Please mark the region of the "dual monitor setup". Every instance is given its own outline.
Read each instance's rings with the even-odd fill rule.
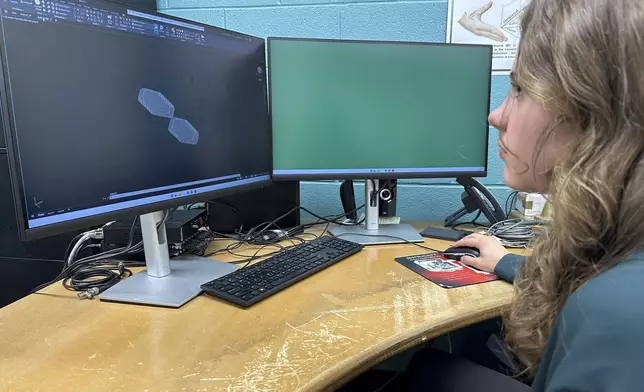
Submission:
[[[259,38],[158,13],[138,10],[105,0],[53,0],[16,1],[0,0],[2,74],[0,108],[6,133],[16,211],[22,238],[28,240],[140,215],[147,269],[105,290],[100,299],[154,304],[150,297],[165,296],[182,303],[200,293],[200,284],[236,269],[227,263],[191,258],[169,259],[163,223],[164,210],[265,186],[274,181],[365,180],[365,224],[335,227],[331,233],[359,243],[421,241],[418,232],[408,225],[378,225],[378,198],[373,196],[381,179],[479,177],[487,174],[488,121],[492,50],[490,46],[423,43],[280,38]]]

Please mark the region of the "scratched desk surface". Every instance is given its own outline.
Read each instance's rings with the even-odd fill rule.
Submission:
[[[413,245],[389,245],[371,247],[247,309],[239,308],[203,294],[178,310],[77,299],[75,295],[56,284],[44,290],[46,294],[33,295],[0,310],[0,391],[262,391],[333,390],[370,367],[395,354],[451,330],[499,315],[509,305],[512,295],[511,285],[499,281],[455,289],[440,288],[394,261],[395,257],[427,252]],[[450,243],[436,240],[426,240],[426,246],[444,250]],[[245,252],[251,255],[256,248],[249,247]],[[235,260],[230,256],[219,256],[223,260]]]

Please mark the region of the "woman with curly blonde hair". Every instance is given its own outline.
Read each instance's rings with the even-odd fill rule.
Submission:
[[[508,342],[515,356],[534,377],[531,388],[535,391],[644,391],[640,373],[644,368],[644,199],[644,0],[531,0],[522,18],[522,35],[511,79],[512,89],[504,103],[489,115],[490,123],[499,130],[500,155],[505,164],[504,180],[514,190],[548,193],[554,216],[551,224],[527,259],[511,255],[491,237],[473,234],[454,245],[477,247],[482,255],[477,258],[463,258],[463,262],[496,274],[514,284],[516,297],[503,322]],[[452,377],[452,386],[430,390],[457,390],[458,377]],[[470,390],[504,390],[487,388],[482,380]],[[436,377],[432,371],[426,371],[428,380]]]

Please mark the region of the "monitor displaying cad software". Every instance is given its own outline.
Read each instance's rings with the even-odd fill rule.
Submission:
[[[259,38],[156,13],[137,10],[111,1],[93,0],[74,1],[49,0],[45,1],[0,1],[0,16],[4,86],[2,106],[7,134],[18,214],[23,237],[34,238],[134,215],[139,215],[270,183],[271,159],[271,138],[266,89],[265,41]]]

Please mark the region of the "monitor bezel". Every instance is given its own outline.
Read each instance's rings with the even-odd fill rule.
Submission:
[[[276,173],[274,166],[274,156],[272,175],[273,181],[306,181],[329,180],[370,179],[420,179],[462,177],[486,177],[489,169],[489,146],[490,126],[488,118],[490,112],[491,94],[493,45],[467,44],[438,42],[404,41],[382,40],[368,40],[333,38],[307,38],[276,36],[268,36],[266,42],[267,54],[269,110],[271,122],[271,129],[273,129],[272,84],[271,80],[272,76],[271,49],[273,41],[298,41],[321,42],[352,43],[385,44],[390,44],[432,46],[451,46],[456,45],[478,47],[487,47],[489,54],[489,71],[487,84],[488,89],[486,106],[487,114],[485,121],[485,162],[484,169],[479,171],[459,170],[429,173],[415,172],[404,172],[404,168],[396,169],[392,172],[365,173],[360,171],[349,172],[352,168],[347,169],[347,173],[307,173],[301,172],[292,174]],[[272,151],[275,152],[274,145],[274,131],[272,141]]]
[[[25,203],[24,183],[20,166],[12,98],[9,90],[7,72],[7,59],[4,29],[4,20],[0,17],[0,115],[5,136],[10,180],[18,231],[21,241],[30,241],[78,229],[83,229],[98,226],[110,221],[128,218],[156,211],[169,209],[196,202],[204,201],[246,191],[262,188],[272,184],[273,163],[272,158],[272,125],[268,104],[266,113],[267,131],[271,134],[269,146],[271,159],[269,165],[268,179],[255,182],[212,191],[144,205],[116,210],[109,212],[33,228],[27,227],[28,213]],[[118,6],[125,10],[131,10],[195,25],[219,32],[231,33],[261,42],[263,52],[266,52],[266,40],[262,38],[162,13],[124,4],[111,0],[93,0],[95,1]],[[267,88],[263,91],[268,102]],[[266,88],[268,84],[268,75],[265,80]]]

